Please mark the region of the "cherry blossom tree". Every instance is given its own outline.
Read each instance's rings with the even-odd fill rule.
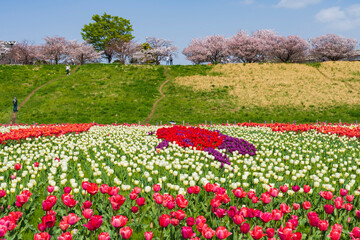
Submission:
[[[193,39],[189,46],[184,49],[182,53],[186,56],[186,58],[196,64],[203,63],[201,62],[221,63],[226,62],[229,57],[228,44],[228,40],[224,36],[218,35],[214,35],[212,36],[207,36],[203,39]]]
[[[274,57],[278,59],[283,62],[296,62],[303,61],[305,58],[308,52],[309,48],[309,43],[305,40],[298,36],[290,36],[286,37],[282,36],[278,36],[277,39],[277,43],[274,44],[273,53]]]
[[[195,64],[199,64],[205,62],[209,61],[208,60],[206,53],[205,41],[202,39],[192,39],[192,40],[188,47],[184,48],[182,52],[186,57],[186,59],[194,63]]]
[[[252,34],[252,40],[256,42],[259,48],[259,51],[258,60],[262,62],[269,60],[273,60],[274,56],[274,51],[277,45],[279,36],[278,35],[275,31],[266,29],[260,29],[262,30],[258,30],[253,33]]]
[[[24,41],[17,44],[13,46],[13,59],[17,62],[23,64],[33,64],[38,60],[42,59],[43,56],[41,55],[40,50],[40,46],[31,44],[28,41],[24,40]]]
[[[228,47],[230,55],[233,57],[235,62],[241,62],[246,63],[259,62],[263,58],[263,54],[266,49],[266,44],[264,40],[258,37],[249,36],[246,31],[239,31],[238,33],[230,38],[228,42]]]
[[[108,46],[108,50],[112,50],[116,58],[120,60],[123,65],[126,61],[131,59],[132,58],[133,58],[135,53],[141,50],[141,46],[137,43],[135,41],[129,40],[131,41],[126,41],[122,39],[114,39],[110,41]]]
[[[42,47],[41,51],[45,58],[51,62],[55,62],[55,64],[57,64],[62,61],[65,60],[68,54],[70,42],[63,37],[55,36],[56,37],[52,37],[46,36],[48,37],[44,38],[45,42],[46,42]]]
[[[152,61],[157,65],[159,65],[161,60],[162,62],[167,57],[173,56],[175,55],[178,48],[174,46],[172,41],[164,39],[153,37],[147,37],[146,39],[146,43],[145,43],[148,47],[141,50],[135,53],[136,57],[142,61],[143,62],[148,62]]]
[[[356,46],[358,42],[357,40],[349,38],[345,38],[341,36],[333,34],[328,34],[321,36],[317,37],[310,40],[311,46],[311,52],[313,56],[319,59],[325,58],[332,61],[335,61],[348,58],[354,55]]]
[[[7,63],[11,60],[9,60],[10,56],[10,49],[6,44],[5,42],[0,40],[0,64],[3,63]]]
[[[74,59],[76,63],[78,63],[82,65],[86,63],[97,62],[102,56],[102,52],[97,52],[92,45],[85,43],[78,43],[75,39],[75,41],[70,42],[67,52],[68,56],[68,60],[70,60]]]

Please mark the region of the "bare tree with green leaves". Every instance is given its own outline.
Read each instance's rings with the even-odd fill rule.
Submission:
[[[84,40],[93,45],[94,49],[98,51],[103,51],[105,57],[108,61],[109,64],[113,58],[114,52],[112,51],[106,51],[109,45],[111,40],[116,39],[120,39],[124,41],[131,41],[134,37],[132,34],[133,29],[131,24],[129,20],[116,16],[112,16],[108,14],[104,13],[101,17],[97,14],[92,16],[93,23],[86,24],[82,29],[81,34]]]

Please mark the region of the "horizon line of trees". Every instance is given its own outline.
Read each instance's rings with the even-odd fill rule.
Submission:
[[[104,13],[103,15],[93,15],[91,23],[84,25],[81,32],[84,42],[80,43],[76,40],[71,41],[59,36],[45,37],[45,43],[41,45],[35,45],[25,40],[16,44],[8,45],[0,39],[0,63],[35,64],[52,64],[67,63],[82,64],[98,62],[103,58],[109,63],[113,61],[122,63],[153,64],[159,65],[161,61],[166,61],[171,57],[176,56],[178,48],[169,40],[153,37],[147,37],[144,43],[134,42],[133,29],[130,20]],[[228,38],[221,35],[215,35],[194,39],[190,43],[182,52],[188,60],[195,64],[208,63],[231,63],[274,62],[296,62],[329,60],[334,61],[352,58],[356,52],[357,40],[340,36],[335,34],[328,34],[307,40],[297,36],[282,36],[271,30],[258,30],[250,34],[242,30]]]
[[[205,62],[216,63],[242,63],[265,62],[302,62],[310,60],[315,61],[321,61],[326,60],[335,61],[352,58],[356,55],[356,48],[358,41],[354,39],[344,37],[334,34],[328,34],[313,38],[308,41],[298,36],[282,36],[271,30],[258,30],[249,35],[246,31],[240,31],[236,34],[228,38],[221,35],[214,35],[201,38],[193,39],[187,47],[182,52],[186,57],[186,59],[196,64],[207,63]]]

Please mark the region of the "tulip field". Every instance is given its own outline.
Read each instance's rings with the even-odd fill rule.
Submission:
[[[93,124],[30,125],[0,126],[0,239],[12,240],[17,239],[56,239],[60,240],[83,239],[105,240],[114,239],[172,239],[279,239],[283,240],[318,239],[360,239],[360,126],[353,124],[268,124],[242,123],[234,125],[161,126],[118,124],[104,125]]]

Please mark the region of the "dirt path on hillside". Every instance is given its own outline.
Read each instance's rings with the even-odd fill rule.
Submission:
[[[159,91],[162,96],[153,104],[152,110],[151,112],[144,122],[146,124],[148,123],[153,116],[153,114],[154,114],[158,103],[165,97],[167,96],[162,92],[162,89],[166,83],[170,81],[170,77],[167,72],[169,70],[165,67],[167,66],[164,66],[164,74],[166,77],[166,81],[160,85],[162,86],[159,87]]]
[[[26,97],[24,101],[22,101],[18,108],[19,111],[23,105],[28,102],[31,97],[40,89],[45,86],[55,81],[67,76],[68,75],[63,75],[59,77],[51,80],[41,85],[36,88]],[[16,117],[17,113],[13,113],[12,115],[11,124],[15,124],[16,122]],[[81,65],[77,65],[71,72],[71,73],[75,73],[75,72],[80,66]]]

